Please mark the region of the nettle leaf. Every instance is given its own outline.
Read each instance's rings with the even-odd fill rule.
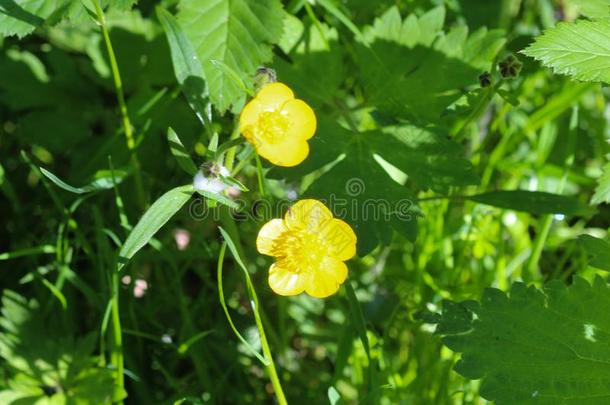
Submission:
[[[71,0],[0,0],[0,37],[5,36],[11,36],[15,35],[21,37],[31,33],[37,28],[42,26],[49,20],[58,19],[68,13],[74,2]]]
[[[409,125],[386,127],[379,130],[355,133],[344,128],[333,121],[322,117],[319,123],[317,132],[310,142],[311,154],[304,163],[294,168],[273,168],[269,176],[295,181],[303,176],[331,163],[335,164],[307,189],[304,196],[324,200],[337,215],[352,225],[358,235],[358,254],[363,255],[371,251],[381,242],[385,244],[390,242],[393,229],[413,241],[416,234],[416,223],[419,213],[413,198],[406,187],[401,184],[406,179],[421,188],[431,188],[443,190],[452,185],[465,185],[477,183],[477,178],[469,162],[460,157],[464,154],[460,145],[448,139],[434,128],[421,128]]]
[[[219,61],[238,74],[242,80],[252,77],[260,65],[272,59],[272,45],[277,43],[282,34],[284,13],[280,0],[180,0],[178,19],[194,46],[202,63],[212,102],[221,113],[232,107],[238,111],[245,100],[245,92],[227,72],[216,65],[212,61]]]
[[[610,83],[610,48],[607,39],[610,35],[610,21],[604,20],[589,21],[585,20],[579,20],[574,23],[559,23],[556,27],[546,30],[543,35],[536,38],[535,42],[521,52],[542,62],[546,66],[551,67],[555,73],[569,75],[578,80]]]
[[[595,194],[592,199],[592,204],[610,203],[610,162],[605,165],[603,173],[600,179],[599,179]]]
[[[568,0],[568,2],[576,6],[581,14],[591,18],[602,18],[610,16],[610,0]]]
[[[449,303],[445,305],[436,333],[442,336],[443,343],[452,350],[462,354],[454,370],[468,379],[481,380],[480,395],[496,404],[606,404],[610,402],[610,289],[607,283],[598,277],[592,285],[577,276],[570,287],[558,281],[551,282],[541,290],[521,283],[515,283],[508,294],[496,289],[486,289],[480,302]]]
[[[580,244],[582,244],[590,257],[590,265],[605,271],[610,271],[610,242],[588,235],[581,235],[578,240]]]
[[[469,36],[467,27],[458,25],[446,33],[442,31],[445,15],[444,7],[436,8],[418,18],[412,14],[403,20],[397,8],[392,7],[364,32],[370,47],[360,45],[356,47],[356,59],[360,70],[366,101],[387,114],[420,118],[427,120],[437,119],[448,106],[460,98],[466,92],[465,87],[478,84],[478,76],[484,71],[489,70],[496,55],[502,47],[505,41],[503,32],[498,30],[488,31],[483,27]]]

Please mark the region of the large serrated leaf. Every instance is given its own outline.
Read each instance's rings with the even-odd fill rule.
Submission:
[[[408,189],[397,182],[389,175],[389,171],[406,173],[409,182],[422,189],[431,188],[444,191],[450,186],[461,186],[476,183],[478,179],[469,162],[462,157],[463,151],[460,145],[446,138],[439,130],[432,128],[421,128],[411,125],[391,126],[380,130],[354,133],[321,116],[316,136],[310,140],[311,154],[305,162],[294,168],[275,168],[269,173],[273,177],[295,180],[341,158],[332,168],[313,183],[305,192],[305,196],[325,200],[334,212],[353,226],[358,237],[358,254],[363,255],[371,251],[379,242],[390,243],[393,228],[408,238],[414,239],[418,212],[413,198]]]
[[[144,246],[150,241],[163,225],[168,222],[171,218],[191,197],[194,191],[192,185],[185,185],[173,189],[167,192],[154,202],[151,207],[147,210],[128,236],[119,253],[119,258],[118,271]]]
[[[193,44],[202,63],[212,102],[219,111],[223,112],[233,106],[239,110],[245,99],[245,92],[225,71],[211,62],[215,60],[220,61],[238,74],[243,81],[252,77],[260,65],[272,59],[271,46],[279,41],[282,33],[284,14],[280,0],[182,0],[179,4],[178,20]]]
[[[464,88],[478,84],[477,78],[481,72],[490,69],[491,63],[505,42],[504,34],[498,30],[488,31],[482,28],[469,35],[467,27],[459,24],[446,33],[442,30],[445,14],[443,7],[436,8],[419,17],[413,14],[402,20],[397,7],[392,7],[374,22],[365,33],[369,46],[362,45],[356,46],[356,57],[367,103],[389,115],[427,120],[437,120],[447,107],[458,99],[465,93]]]
[[[509,294],[496,289],[487,289],[479,303],[470,303],[445,305],[437,331],[449,348],[463,355],[455,367],[456,371],[468,379],[481,379],[480,395],[498,405],[526,404],[606,404],[610,402],[610,287],[599,277],[592,285],[580,278],[575,278],[574,284],[568,287],[558,281],[552,282],[541,290],[518,283],[514,283]]]
[[[551,67],[555,73],[569,75],[578,80],[610,83],[610,45],[608,41],[610,34],[610,21],[606,20],[589,21],[585,20],[580,20],[574,23],[560,23],[555,27],[545,31],[543,35],[536,38],[536,41],[523,51],[523,53],[540,61],[546,66]]]

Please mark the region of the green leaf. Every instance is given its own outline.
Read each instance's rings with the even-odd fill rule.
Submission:
[[[92,355],[96,340],[96,334],[74,337],[71,330],[54,314],[41,310],[38,301],[29,300],[10,290],[4,290],[2,297],[2,306],[0,320],[0,354],[6,374],[7,383],[3,385],[4,390],[0,392],[0,403],[31,404],[96,404],[111,403],[113,396],[113,370],[97,367],[97,358]],[[63,387],[53,395],[51,402],[42,387]]]
[[[546,66],[551,67],[555,73],[568,75],[578,80],[610,83],[610,71],[608,67],[610,63],[610,46],[607,39],[610,35],[610,21],[604,20],[589,21],[585,20],[579,20],[574,23],[560,23],[555,27],[545,31],[543,35],[536,38],[535,42],[521,52],[540,61]]]
[[[43,26],[47,19],[52,19],[65,15],[74,2],[71,0],[0,0],[0,37],[15,35],[21,37],[31,33],[37,28]]]
[[[88,184],[82,187],[74,187],[68,184],[49,171],[44,168],[40,167],[41,173],[59,187],[67,191],[77,194],[84,194],[97,191],[111,189],[114,185],[112,172],[105,170],[97,172],[94,179]],[[114,170],[114,182],[119,185],[128,175],[127,171]]]
[[[511,191],[497,191],[466,197],[470,200],[485,204],[507,209],[526,212],[539,215],[550,214],[562,214],[570,216],[580,215],[585,216],[591,214],[595,209],[573,197],[535,191],[513,190]]]
[[[610,0],[567,0],[567,2],[577,6],[580,13],[588,17],[593,18],[604,18],[610,16]]]
[[[478,84],[478,76],[484,71],[489,71],[493,60],[505,42],[504,33],[498,30],[490,31],[482,28],[468,36],[468,27],[457,25],[445,34],[442,29],[445,15],[444,8],[436,8],[418,18],[413,14],[402,20],[397,7],[392,7],[374,22],[365,33],[370,47],[362,45],[356,47],[356,61],[360,69],[360,75],[367,103],[372,106],[389,115],[427,120],[438,119],[446,108],[461,97],[465,93],[464,88]]]
[[[597,188],[591,202],[593,204],[610,203],[610,162],[605,165],[603,173],[600,179],[599,179]]]
[[[167,136],[168,142],[170,146],[170,150],[176,159],[180,167],[191,176],[194,176],[198,170],[197,167],[191,158],[175,131],[170,127],[167,132]]]
[[[392,126],[380,130],[354,133],[325,118],[320,116],[317,134],[310,141],[311,152],[307,160],[295,168],[273,168],[269,176],[295,181],[303,176],[331,163],[337,162],[307,189],[304,196],[326,201],[335,214],[352,225],[358,237],[358,254],[363,255],[371,251],[379,242],[390,243],[393,229],[410,239],[415,239],[418,210],[408,189],[391,178],[389,173],[406,175],[408,181],[421,188],[432,188],[445,191],[449,186],[474,184],[478,180],[469,162],[462,157],[463,151],[460,145],[448,139],[435,128],[421,128],[411,125]]]
[[[581,235],[578,240],[584,247],[587,252],[591,257],[589,264],[593,266],[606,271],[610,271],[610,242],[588,235]]]
[[[211,62],[216,59],[234,71],[245,82],[256,73],[257,68],[272,59],[272,45],[277,43],[282,34],[284,14],[280,0],[180,0],[178,19],[186,34],[193,44],[202,63],[212,102],[219,111],[223,112],[233,106],[235,110],[239,110],[245,100],[245,93],[225,69],[220,69]]]
[[[171,218],[191,197],[193,193],[193,186],[189,184],[184,186],[177,187],[167,192],[154,202],[148,210],[144,214],[129,235],[120,250],[119,257],[118,270],[121,270],[124,265],[144,246],[150,241],[163,225],[165,225]]]
[[[610,287],[599,277],[592,285],[576,276],[573,285],[567,286],[558,281],[552,282],[541,290],[518,283],[513,284],[509,294],[496,289],[486,289],[479,303],[446,304],[436,333],[442,336],[443,343],[453,351],[461,353],[461,358],[454,369],[467,379],[481,380],[480,395],[498,405],[529,404],[605,404],[610,401],[610,313]]]
[[[275,60],[274,67],[282,81],[290,85],[298,97],[315,106],[319,106],[338,96],[337,92],[345,77],[345,67],[342,59],[343,55],[338,40],[338,32],[322,23],[321,28],[322,32],[315,26],[310,27],[305,40],[297,47],[291,55],[292,64],[281,58]]]
[[[209,94],[207,85],[204,78],[203,67],[192,43],[191,43],[174,16],[161,7],[157,7],[156,11],[160,22],[166,34],[170,49],[175,75],[189,104],[203,125],[208,125],[210,118],[209,104],[208,100]]]

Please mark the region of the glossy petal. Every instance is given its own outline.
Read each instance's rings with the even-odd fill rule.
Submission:
[[[248,128],[257,124],[260,115],[264,110],[264,106],[259,100],[255,98],[246,104],[241,113],[239,123],[240,131],[248,140],[249,132]]]
[[[283,268],[276,263],[270,267],[268,280],[271,288],[274,292],[280,295],[285,296],[297,295],[303,292],[310,277],[307,273],[291,271],[292,270]]]
[[[290,167],[297,165],[306,159],[309,153],[309,147],[306,141],[296,141],[290,140],[280,143],[275,144],[269,143],[259,142],[256,144],[256,149],[258,154],[277,166]]]
[[[333,216],[330,210],[323,204],[319,201],[311,199],[306,199],[299,201],[290,207],[286,213],[285,218],[285,222],[288,228],[299,229],[306,229],[312,232],[316,232],[324,221],[331,219]]]
[[[282,83],[277,82],[275,83],[268,84],[261,89],[255,98],[263,107],[264,111],[278,110],[288,101],[294,99],[294,94],[290,88]]]
[[[295,99],[287,101],[283,106],[281,111],[283,115],[287,116],[290,122],[290,126],[287,135],[289,138],[294,139],[306,140],[311,138],[315,134],[317,123],[315,114],[311,107],[302,100]]]
[[[319,268],[315,269],[307,286],[306,287],[306,293],[314,297],[321,298],[327,297],[337,292],[340,286],[345,280],[347,277],[348,269],[344,262],[327,256],[321,263]]]
[[[281,219],[273,219],[266,223],[260,230],[257,237],[256,242],[257,249],[259,253],[271,256],[273,256],[272,251],[274,242],[285,232],[289,229],[284,225],[284,221]]]
[[[339,219],[333,218],[323,222],[320,226],[319,231],[319,238],[327,247],[327,251],[329,255],[339,260],[344,261],[348,260],[355,256],[356,252],[356,246],[357,238],[352,228],[345,222]]]

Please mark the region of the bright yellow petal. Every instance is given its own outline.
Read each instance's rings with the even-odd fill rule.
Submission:
[[[319,238],[327,248],[327,253],[331,256],[339,260],[344,261],[351,259],[356,253],[356,246],[357,238],[352,228],[345,222],[339,219],[332,218],[322,223],[318,232]]]
[[[293,139],[297,139],[306,140],[311,138],[314,134],[316,130],[317,122],[315,114],[311,107],[308,104],[301,100],[296,99],[287,101],[282,108],[281,113],[287,117],[290,123],[287,136]]]
[[[255,145],[258,154],[277,166],[290,167],[298,165],[306,159],[309,153],[309,147],[306,141],[292,141],[288,141],[275,144],[271,143],[260,142]]]
[[[325,221],[330,219],[333,217],[332,213],[324,204],[319,201],[311,199],[307,199],[303,200],[300,200],[289,208],[285,215],[285,223],[288,228],[299,229],[307,229],[312,232],[316,232],[321,224]]]
[[[272,252],[274,243],[282,234],[288,230],[284,223],[283,219],[273,219],[266,223],[260,230],[257,237],[256,242],[257,249],[259,253],[271,256],[273,256]]]
[[[263,107],[265,111],[275,110],[279,110],[283,104],[290,100],[294,99],[294,94],[290,88],[282,83],[277,82],[266,85],[262,88],[256,96],[255,98]]]
[[[320,264],[319,268],[314,270],[308,284],[305,289],[306,293],[314,297],[321,298],[327,297],[337,292],[340,286],[345,280],[347,278],[348,270],[344,262],[327,256]]]
[[[248,127],[256,125],[258,121],[260,115],[264,110],[264,106],[261,102],[256,99],[254,99],[248,102],[241,112],[239,121],[240,131],[242,134],[246,135],[245,132]]]
[[[309,278],[310,278],[308,274],[303,272],[296,272],[282,267],[275,263],[270,267],[268,280],[271,288],[277,295],[288,296],[297,295],[303,292]]]

